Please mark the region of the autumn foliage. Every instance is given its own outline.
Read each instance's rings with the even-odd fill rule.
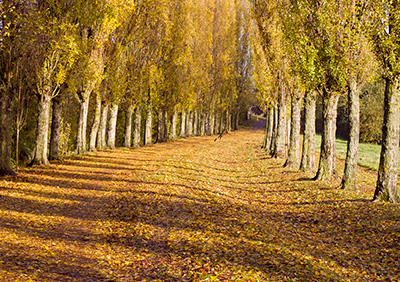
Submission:
[[[18,175],[2,179],[0,183],[0,281],[396,281],[400,279],[399,262],[400,258],[398,221],[400,216],[398,205],[369,202],[373,195],[376,172],[361,169],[357,184],[359,192],[339,190],[340,180],[313,182],[310,175],[282,167],[284,160],[270,159],[260,147],[263,136],[263,130],[242,129],[225,135],[218,142],[214,142],[215,136],[197,137],[135,149],[108,150],[64,160],[48,167],[21,170]],[[343,169],[343,163],[339,163],[338,169]]]

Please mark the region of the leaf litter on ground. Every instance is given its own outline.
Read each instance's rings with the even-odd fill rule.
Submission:
[[[57,162],[49,167],[20,170],[18,176],[0,179],[0,281],[400,281],[399,206],[394,204],[371,203],[377,172],[360,168],[358,174],[357,191],[338,190],[340,179],[323,182],[311,182],[312,175],[281,167],[284,161],[269,158],[260,147],[264,131],[245,128],[225,135],[215,143],[215,136],[190,138],[129,150],[106,150]],[[343,161],[338,161],[338,171],[343,171]]]

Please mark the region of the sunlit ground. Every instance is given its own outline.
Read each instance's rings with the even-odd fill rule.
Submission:
[[[365,170],[359,172],[358,192],[345,192],[337,189],[341,177],[336,177],[334,181],[313,182],[310,175],[282,168],[283,161],[268,158],[260,148],[263,131],[241,130],[224,136],[220,141],[214,142],[215,137],[198,137],[131,150],[104,151],[64,161],[48,167],[21,170],[18,177],[0,180],[0,281],[380,281],[396,281],[400,279],[400,225],[400,210],[398,205],[371,203],[377,173]],[[343,170],[343,164],[338,162],[338,171]]]

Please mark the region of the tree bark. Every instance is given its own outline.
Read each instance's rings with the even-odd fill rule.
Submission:
[[[134,134],[133,147],[136,148],[140,147],[141,137],[141,129],[142,111],[142,107],[139,105],[137,105],[135,111],[135,121]]]
[[[215,113],[210,113],[209,118],[210,118],[209,127],[209,135],[214,135],[215,131]]]
[[[189,111],[187,115],[187,136],[189,136],[189,137],[193,135],[193,118],[194,120],[193,112]]]
[[[49,122],[50,116],[51,96],[47,95],[41,95],[41,97],[39,104],[38,125],[37,123],[36,134],[35,147],[33,160],[31,161],[30,165],[40,165],[45,164],[45,165],[49,164],[48,157],[48,144]]]
[[[208,121],[208,113],[205,113],[205,112],[201,114],[201,117],[200,122],[201,120],[200,127],[200,134],[201,136],[205,136],[206,134],[206,129]]]
[[[96,106],[93,124],[91,129],[89,145],[89,149],[92,153],[93,152],[96,150],[96,143],[99,129],[101,114],[101,95],[98,91],[96,94]]]
[[[279,115],[278,114],[278,107],[277,103],[274,103],[273,110],[273,117],[272,128],[271,141],[269,151],[270,155],[273,156],[276,148],[276,144],[275,146],[277,136],[278,126]]]
[[[86,138],[87,130],[87,120],[88,116],[89,98],[82,100],[80,104],[80,111],[78,124],[77,139],[77,154],[82,154],[87,152],[87,136]]]
[[[359,137],[360,133],[360,114],[359,87],[356,78],[352,78],[349,85],[348,94],[349,116],[349,138],[347,148],[346,160],[343,179],[340,188],[348,190],[356,190],[356,176],[358,160]]]
[[[118,113],[119,103],[116,101],[115,101],[111,103],[110,112],[109,124],[108,133],[108,137],[107,144],[108,148],[113,149],[115,149],[116,137],[116,129]]]
[[[275,158],[284,158],[285,156],[285,150],[286,128],[286,99],[285,94],[283,90],[281,90],[280,97],[279,96],[278,118],[276,136],[274,146],[273,155],[271,155]]]
[[[391,81],[390,79],[386,79],[384,109],[384,122],[382,130],[382,142],[377,184],[373,200],[376,201],[384,201],[398,203],[400,202],[400,194],[397,185],[398,172],[399,150],[399,130],[400,108],[400,93],[399,86],[400,82],[399,80]]]
[[[238,130],[240,125],[240,114],[239,109],[237,113],[236,112],[235,126],[235,130]]]
[[[297,169],[300,163],[300,156],[299,158],[300,150],[300,141],[301,119],[301,105],[302,97],[292,97],[291,104],[291,122],[290,129],[291,127],[290,134],[290,144],[288,153],[288,157],[284,166],[287,167],[293,167]]]
[[[170,136],[168,137],[172,140],[176,140],[177,138],[177,132],[178,116],[178,112],[175,108],[173,115],[171,125]]]
[[[145,145],[151,145],[152,143],[152,134],[153,116],[152,107],[151,102],[148,106],[147,112],[147,116],[145,128]]]
[[[61,116],[62,112],[61,103],[61,96],[55,96],[57,97],[53,98],[52,113],[51,131],[50,140],[50,144],[49,159],[52,160],[57,160],[60,158],[59,151],[59,146],[61,127],[61,123],[62,119]]]
[[[101,117],[99,127],[97,144],[97,148],[100,149],[105,149],[106,147],[106,139],[107,125],[108,117],[109,105],[107,102],[103,102],[102,104]]]
[[[267,115],[266,124],[265,138],[263,147],[267,154],[270,154],[271,152],[271,148],[273,135],[274,127],[274,111],[275,111],[274,107],[271,107],[268,111]]]
[[[124,141],[123,146],[127,148],[130,148],[132,143],[132,120],[134,109],[132,104],[129,104],[127,109],[125,113],[125,122],[124,137]]]
[[[217,112],[215,114],[215,120],[214,118],[215,123],[215,127],[214,134],[218,134],[222,133],[219,131],[221,130],[220,125],[221,125],[220,118],[220,114],[221,113]]]
[[[11,162],[12,142],[12,109],[13,95],[4,89],[0,89],[1,93],[0,94],[0,176],[10,175],[14,175],[16,174],[12,168]]]
[[[169,137],[169,115],[167,110],[165,110],[164,113],[164,134],[163,138],[164,142],[167,142]]]
[[[183,110],[181,114],[181,118],[180,135],[178,135],[182,138],[184,138],[186,135],[186,123],[187,125],[186,118],[186,112],[184,111]]]
[[[196,109],[196,111],[194,111],[193,116],[193,134],[194,136],[198,136],[199,134],[199,113]]]
[[[336,135],[336,130],[337,108],[339,97],[339,95],[328,94],[324,89],[323,102],[323,129],[321,145],[321,151],[320,155],[319,166],[315,180],[327,180],[332,179],[335,172],[336,147],[335,143]]]
[[[300,171],[309,171],[313,173],[315,172],[315,146],[316,131],[315,127],[316,113],[316,106],[315,93],[311,92],[307,92],[305,98],[305,103],[304,108],[305,114],[303,143],[302,150],[302,157],[300,167]]]

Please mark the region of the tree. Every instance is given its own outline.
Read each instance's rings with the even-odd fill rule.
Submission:
[[[382,143],[380,160],[377,183],[374,196],[374,201],[381,201],[400,202],[400,194],[397,185],[398,172],[399,150],[399,127],[400,109],[399,105],[400,101],[400,92],[399,88],[400,82],[400,4],[397,0],[387,1],[374,1],[371,8],[374,12],[373,17],[370,21],[370,36],[373,46],[375,54],[383,70],[383,75],[385,82],[384,119],[384,124],[382,130]]]

